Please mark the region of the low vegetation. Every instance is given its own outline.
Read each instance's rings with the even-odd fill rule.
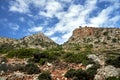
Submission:
[[[27,58],[32,57],[34,53],[40,51],[37,49],[27,49],[21,48],[23,49],[16,49],[12,50],[7,53],[7,57],[11,58],[15,57],[16,58]]]
[[[97,65],[94,65],[94,66],[86,70],[78,69],[79,70],[72,69],[68,70],[65,74],[64,76],[73,80],[93,80],[94,77],[97,72],[97,69],[101,66]]]
[[[115,66],[115,67],[119,68],[120,66],[120,57],[116,57],[118,58],[110,59],[106,60],[106,64]]]
[[[41,71],[37,65],[31,63],[26,65],[25,64],[24,71],[25,72],[28,74],[39,74]]]
[[[44,71],[46,72],[42,72],[38,77],[38,80],[52,80],[51,73],[48,71]]]
[[[110,77],[105,80],[120,80],[120,77],[116,78],[118,77]]]

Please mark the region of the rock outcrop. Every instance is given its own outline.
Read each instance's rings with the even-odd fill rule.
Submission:
[[[119,68],[115,68],[114,66],[110,65],[106,66],[105,66],[97,70],[97,74],[95,76],[95,80],[104,80],[109,77],[118,77],[120,73],[120,72]]]
[[[90,45],[89,44],[93,45],[94,49],[98,48],[102,49],[101,48],[105,49],[104,48],[108,49],[113,48],[120,48],[120,28],[99,28],[89,27],[85,26],[87,27],[80,27],[74,30],[73,33],[73,34],[69,39],[64,45],[67,46],[76,44],[81,46],[82,47],[86,45]]]

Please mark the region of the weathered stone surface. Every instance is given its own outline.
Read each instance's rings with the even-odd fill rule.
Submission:
[[[88,58],[92,59],[93,61],[100,64],[101,65],[105,65],[105,59],[104,61],[105,57],[104,59],[99,55],[100,56],[96,56],[95,54],[92,54],[88,55]]]
[[[0,77],[0,80],[7,80],[7,78],[5,77]]]
[[[111,65],[106,66],[102,67],[101,68],[97,70],[97,73],[95,77],[95,80],[104,80],[109,77],[118,77],[120,72],[119,71],[118,69]]]
[[[7,78],[7,80],[24,80],[24,74],[19,72],[14,72],[14,74],[9,75]]]

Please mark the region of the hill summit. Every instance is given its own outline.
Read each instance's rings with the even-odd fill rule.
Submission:
[[[72,35],[69,39],[64,45],[71,45],[73,46],[75,44],[80,45],[82,47],[86,45],[91,45],[95,48],[101,48],[99,49],[103,48],[107,48],[105,49],[112,48],[120,48],[120,29],[118,28],[102,28],[88,27],[87,26],[83,27],[80,26],[80,27],[74,30]]]

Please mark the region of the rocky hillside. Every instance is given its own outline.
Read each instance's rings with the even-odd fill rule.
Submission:
[[[89,27],[85,26],[87,27],[80,27],[74,30],[73,33],[73,34],[65,44],[65,46],[70,46],[70,45],[72,46],[76,44],[82,47],[86,46],[87,45],[93,45],[91,46],[95,49],[101,49],[101,48],[105,49],[109,49],[118,48],[120,49],[120,29],[118,28],[99,28]]]
[[[1,50],[3,48],[25,48],[23,47],[28,48],[36,48],[43,49],[49,47],[51,47],[57,45],[56,43],[43,34],[41,33],[37,33],[39,34],[35,34],[28,36],[24,37],[18,40],[6,38],[0,37],[0,46]]]
[[[42,33],[37,33],[39,34],[32,34],[34,35],[27,36],[19,40],[19,46],[22,47],[35,48],[42,48],[51,47],[56,45],[56,43],[50,39]]]

